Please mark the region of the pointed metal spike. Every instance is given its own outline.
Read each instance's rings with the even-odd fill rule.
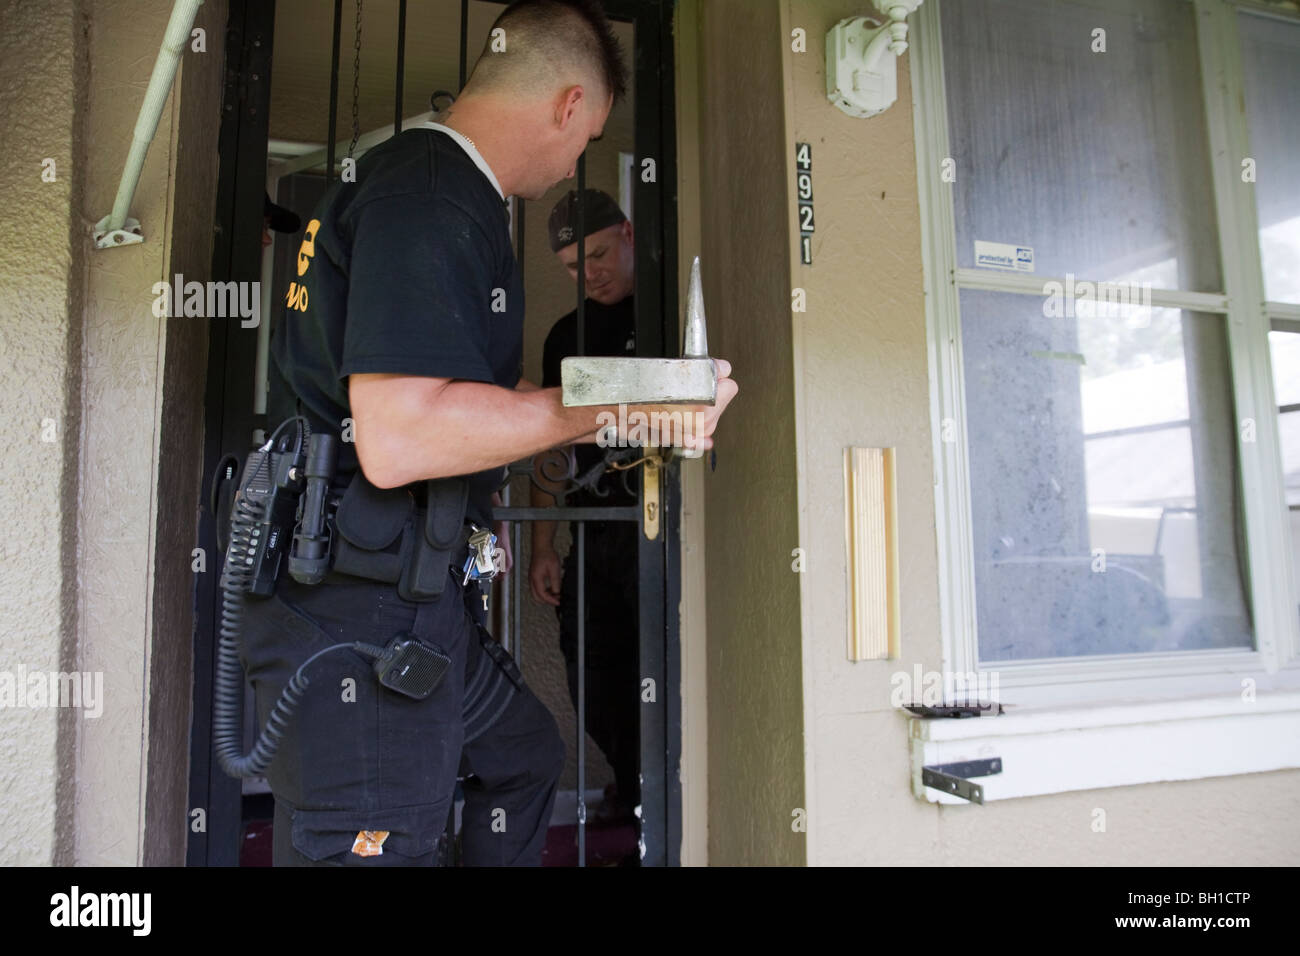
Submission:
[[[708,351],[705,315],[700,274],[700,260],[696,255],[691,270],[687,298],[687,310],[683,338],[683,358],[708,358]]]
[[[717,397],[718,365],[708,354],[704,309],[699,260],[697,256],[693,263],[689,281],[682,358],[652,358],[571,356],[561,359],[562,402],[566,407],[600,405],[675,404],[714,405]]]

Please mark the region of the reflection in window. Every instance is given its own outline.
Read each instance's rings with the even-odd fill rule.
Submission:
[[[1255,178],[1253,189],[1256,204],[1266,300],[1300,304],[1300,185],[1300,123],[1296,119],[1296,91],[1300,86],[1300,24],[1243,13],[1238,15],[1250,142]]]
[[[1081,316],[1046,318],[1040,297],[967,290],[961,293],[962,341],[965,368],[978,633],[981,661],[1014,660],[1253,647],[1242,561],[1236,438],[1223,318],[1167,309],[1090,310]]]
[[[1292,323],[1298,326],[1297,332],[1271,331],[1269,338],[1276,398],[1279,408],[1278,426],[1280,439],[1287,512],[1286,521],[1289,530],[1294,578],[1293,594],[1300,596],[1300,323]]]
[[[1036,274],[1110,281],[1138,273],[1156,288],[1220,292],[1222,284],[1193,4],[1158,0],[961,0],[942,5],[943,53],[951,155],[958,161],[953,191],[958,266],[974,267],[975,240],[1032,247]],[[1089,45],[1095,29],[1106,30],[1106,53],[1094,53]]]

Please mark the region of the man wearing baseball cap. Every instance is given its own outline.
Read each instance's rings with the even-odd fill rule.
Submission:
[[[606,788],[604,805],[595,810],[596,821],[613,823],[635,820],[631,809],[639,802],[638,637],[638,526],[634,522],[586,521],[585,584],[587,627],[585,633],[587,729],[614,769],[615,785]],[[636,354],[633,227],[613,198],[597,189],[585,190],[584,322],[582,355],[617,356]],[[533,526],[530,586],[535,599],[556,607],[571,699],[576,710],[578,698],[578,578],[576,545],[562,563],[554,547],[555,522],[537,521]],[[570,190],[554,207],[547,222],[551,248],[575,282],[578,274],[577,191]],[[555,322],[544,344],[543,387],[560,386],[560,363],[562,358],[578,354],[576,309]],[[564,502],[579,507],[635,506],[638,496],[625,488],[622,471],[604,474],[599,487],[604,496],[580,490]],[[603,459],[604,449],[588,444],[571,446],[577,460],[576,474],[582,475]],[[533,507],[551,506],[548,494],[533,488]],[[550,485],[537,465],[534,471],[542,485]]]

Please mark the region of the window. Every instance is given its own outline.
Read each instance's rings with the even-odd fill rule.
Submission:
[[[1300,124],[1296,117],[1295,92],[1300,81],[1300,24],[1243,12],[1237,17],[1251,150],[1257,181],[1254,190],[1265,292],[1270,304],[1300,305],[1300,186]]]
[[[1242,50],[1243,74],[1251,152],[1257,180],[1254,191],[1264,292],[1271,328],[1269,339],[1287,509],[1284,523],[1289,536],[1293,579],[1293,595],[1300,595],[1300,122],[1295,118],[1294,91],[1300,87],[1300,24],[1241,12],[1237,18]]]
[[[1295,661],[1300,588],[1292,578],[1300,508],[1300,163],[1300,18],[1259,13],[1216,0],[941,0],[918,11],[912,65],[922,201],[947,669],[999,671],[1004,702],[1179,696],[1198,689],[1232,693],[1239,673],[1267,673]],[[1247,102],[1247,122],[1226,107],[1234,94]]]
[[[1300,594],[1300,320],[1274,319],[1274,331],[1269,332],[1273,376],[1277,391],[1279,429],[1283,464],[1287,513],[1284,519],[1290,540],[1293,576],[1293,594]]]
[[[1239,0],[929,0],[912,18],[911,71],[922,221],[945,671],[995,675],[1007,715],[986,721],[912,721],[914,791],[935,802],[956,801],[920,783],[922,765],[1000,756],[1003,773],[981,779],[985,799],[1300,767],[1300,204],[1300,15],[1277,5]]]

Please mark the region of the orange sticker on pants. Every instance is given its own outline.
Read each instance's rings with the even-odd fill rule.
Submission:
[[[364,857],[382,855],[382,846],[391,831],[383,831],[361,830],[357,835],[351,852]]]

